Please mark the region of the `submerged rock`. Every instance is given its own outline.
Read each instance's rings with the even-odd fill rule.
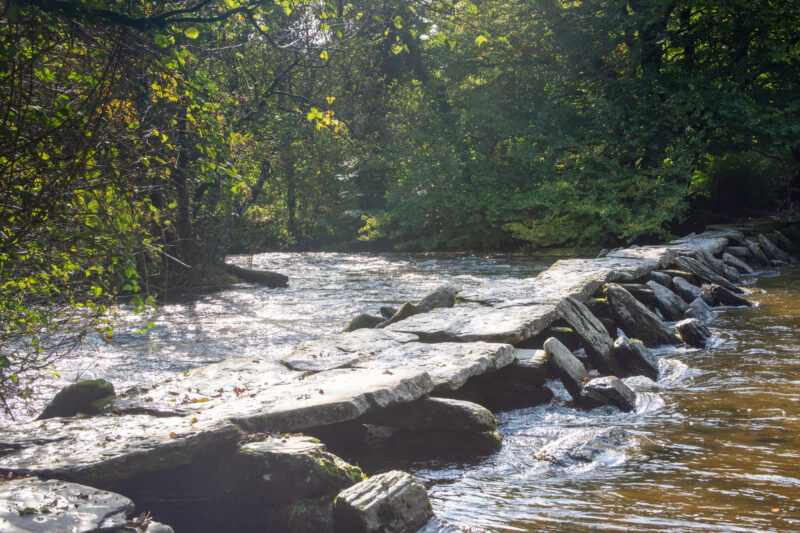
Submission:
[[[652,291],[656,299],[656,304],[663,314],[665,318],[672,321],[680,319],[689,307],[687,303],[679,296],[664,286],[654,281],[648,281],[647,285]]]
[[[616,321],[626,333],[629,336],[641,339],[645,345],[652,346],[664,344],[680,344],[680,342],[666,324],[657,316],[634,298],[630,293],[620,286],[615,284],[606,284],[605,293],[607,297]]]
[[[561,342],[554,338],[551,338],[544,342],[544,348],[554,369],[567,390],[574,399],[580,402],[582,398],[583,383],[589,379],[589,375],[585,367]]]
[[[626,337],[618,337],[614,343],[614,349],[617,359],[623,366],[625,371],[622,377],[633,375],[643,375],[655,381],[659,378],[659,366],[658,359],[639,339],[630,339]]]
[[[533,454],[534,458],[552,463],[559,466],[565,467],[597,461],[601,461],[604,455],[617,454],[632,443],[632,436],[622,428],[616,427],[576,431],[545,445]]]
[[[224,267],[227,272],[247,282],[263,285],[270,288],[282,288],[288,286],[289,278],[282,274],[270,271],[261,271],[248,269],[231,264],[225,262]]]
[[[616,407],[623,411],[629,412],[634,410],[636,406],[636,393],[615,376],[605,376],[592,379],[583,385],[584,397],[584,403],[591,405],[611,405]]]
[[[61,389],[49,403],[36,420],[42,420],[57,417],[68,417],[80,413],[92,414],[98,411],[92,404],[98,400],[115,395],[114,386],[104,379],[81,381],[68,385]]]
[[[423,526],[433,515],[426,489],[419,480],[407,473],[399,471],[390,471],[369,478],[339,493],[335,500],[334,509],[335,531],[341,533],[413,533]]]
[[[613,349],[613,341],[605,327],[589,310],[586,306],[572,297],[568,297],[557,305],[564,319],[581,339],[592,364],[601,372],[609,374],[617,374],[622,369],[614,356]]]
[[[693,318],[689,318],[678,322],[675,326],[681,339],[690,346],[702,348],[706,346],[711,336],[710,330],[701,322],[697,319]]]

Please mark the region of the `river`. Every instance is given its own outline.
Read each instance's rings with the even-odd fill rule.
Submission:
[[[553,381],[555,399],[549,405],[498,413],[499,429],[506,437],[500,453],[471,461],[421,460],[401,465],[425,481],[441,524],[468,531],[800,531],[800,304],[800,269],[772,270],[752,279],[750,299],[759,305],[749,308],[724,309],[711,326],[715,336],[712,346],[707,350],[683,349],[662,351],[662,377],[655,383],[645,378],[628,378],[627,383],[642,393],[639,409],[630,414],[607,407],[586,411],[573,409],[563,388]],[[243,284],[212,295],[199,295],[188,303],[165,306],[152,316],[153,328],[142,334],[143,317],[120,311],[112,342],[93,337],[71,361],[61,363],[60,376],[43,385],[49,389],[76,378],[105,377],[121,390],[133,385],[153,383],[187,369],[234,356],[282,358],[300,341],[337,332],[353,315],[419,298],[446,280],[468,288],[500,279],[535,276],[557,257],[381,254],[278,253],[230,258],[239,265],[285,272],[292,280],[287,289],[270,290]],[[592,462],[560,467],[533,458],[533,452],[557,439],[612,427],[624,428],[628,435],[624,443]]]

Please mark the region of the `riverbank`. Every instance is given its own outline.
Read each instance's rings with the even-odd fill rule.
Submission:
[[[536,278],[481,288],[463,296],[470,301],[392,324],[393,333],[384,333],[380,350],[374,334],[353,333],[347,339],[356,339],[351,349],[317,349],[313,343],[289,360],[290,365],[308,361],[309,354],[321,368],[292,370],[264,362],[244,361],[213,366],[148,391],[137,391],[111,403],[117,413],[91,419],[69,419],[71,428],[59,434],[60,421],[45,423],[47,431],[59,445],[33,444],[29,436],[6,444],[15,451],[0,459],[0,465],[8,471],[69,476],[125,490],[125,495],[140,494],[134,501],[147,501],[148,487],[163,486],[163,476],[187,475],[211,455],[228,457],[229,464],[219,472],[205,472],[218,488],[237,462],[249,460],[255,452],[242,450],[239,439],[249,440],[255,432],[311,430],[319,426],[357,421],[364,416],[380,417],[381,409],[412,402],[428,394],[462,389],[466,379],[513,364],[530,368],[522,359],[509,357],[508,341],[523,348],[553,326],[561,313],[557,305],[569,296],[586,303],[608,281],[631,283],[671,264],[679,254],[720,253],[732,240],[741,245],[739,233],[719,230],[702,236],[695,236],[666,247],[649,247],[615,251],[602,259],[561,261]],[[97,442],[105,444],[99,457],[81,463],[65,444],[82,436],[84,441],[98,419],[109,423],[97,429]],[[196,497],[217,505],[213,512],[227,516],[244,514],[225,512],[224,503],[233,499],[234,509],[248,509],[258,503],[227,492],[222,496],[200,483]],[[152,422],[153,432],[131,449],[131,434]],[[444,356],[458,361],[438,374],[419,370],[435,367]],[[273,511],[285,507],[297,509],[298,498],[266,505]],[[472,350],[470,343],[486,341],[501,343],[480,353]],[[341,478],[355,482],[357,476],[343,466]],[[187,499],[185,477],[174,495]],[[70,463],[75,469],[53,467],[55,459]],[[418,356],[415,362],[396,355],[403,353]],[[36,465],[29,462],[33,454],[41,457]],[[139,473],[127,461],[134,457]],[[316,494],[302,501],[324,498]],[[231,421],[237,432],[224,425]],[[275,466],[273,457],[265,463]],[[698,278],[697,272],[686,279]],[[281,490],[273,486],[267,492]],[[180,509],[171,511],[180,517]]]

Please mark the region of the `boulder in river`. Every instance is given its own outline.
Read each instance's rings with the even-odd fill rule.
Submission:
[[[600,461],[606,456],[619,454],[625,448],[633,444],[633,439],[630,433],[619,427],[604,428],[583,430],[577,430],[542,447],[533,454],[534,458],[564,467]]]
[[[241,267],[225,262],[224,267],[227,272],[247,282],[262,285],[271,288],[282,288],[288,286],[289,278],[282,274],[275,272],[254,270]]]
[[[686,312],[684,318],[695,318],[704,323],[708,323],[712,322],[716,315],[709,305],[701,298],[697,298],[689,304],[689,308]]]
[[[503,435],[496,431],[485,431],[479,432],[471,431],[432,430],[412,431],[400,429],[391,435],[391,444],[397,449],[404,451],[413,450],[418,453],[451,456],[455,454],[460,455],[480,455],[496,453],[502,446]]]
[[[627,335],[642,340],[645,345],[652,346],[667,344],[680,344],[679,340],[665,323],[661,319],[639,302],[627,291],[619,285],[611,283],[606,285],[604,290],[607,297],[616,321]]]
[[[738,269],[728,264],[724,264],[722,268],[724,277],[733,283],[737,284],[741,284],[744,282]]]
[[[438,308],[450,308],[455,305],[456,297],[461,290],[458,286],[448,283],[446,283],[437,288],[422,299],[416,303],[409,302],[401,306],[393,315],[378,326],[382,328],[415,315],[423,313],[427,313]]]
[[[383,322],[385,318],[362,313],[353,318],[347,326],[341,332],[348,332],[368,328],[374,328],[379,324]]]
[[[724,249],[725,253],[727,253],[743,261],[752,258],[752,255],[748,247],[743,245],[744,246],[729,246]]]
[[[690,302],[698,298],[702,299],[709,305],[713,305],[713,300],[708,293],[704,292],[701,288],[679,277],[675,277],[673,280],[673,286],[677,294],[685,301]]]
[[[592,379],[583,385],[584,399],[584,404],[595,405],[611,405],[616,407],[623,411],[629,412],[634,410],[636,406],[636,393],[632,390],[616,376],[605,376]]]
[[[425,487],[419,480],[407,473],[395,470],[371,477],[339,493],[335,500],[334,509],[335,532],[340,533],[413,533],[422,527],[433,515],[432,510]]]
[[[426,397],[406,404],[402,404],[371,412],[360,419],[364,423],[398,428],[414,431],[433,430],[479,432],[497,430],[497,424],[496,419],[490,411],[481,405],[472,402],[446,398]]]
[[[647,285],[652,291],[656,299],[656,304],[666,319],[672,321],[681,319],[686,310],[689,308],[688,304],[679,296],[669,289],[654,281],[648,281]]]
[[[671,275],[658,271],[652,271],[649,276],[651,281],[654,281],[671,290],[673,284]]]
[[[549,338],[544,344],[544,348],[554,369],[567,390],[574,399],[579,402],[582,401],[582,392],[584,382],[588,381],[589,377],[588,373],[585,367],[561,342],[554,338]]]
[[[750,274],[754,273],[754,269],[749,265],[738,257],[737,257],[727,252],[723,254],[722,258],[725,263],[726,264],[735,268],[739,271],[745,273]]]
[[[723,286],[734,292],[742,293],[741,289],[729,281],[721,275],[716,273],[712,269],[696,259],[686,256],[682,256],[675,259],[676,264],[682,268],[691,272],[706,282],[713,283]]]
[[[747,239],[746,242],[747,247],[750,252],[750,254],[754,261],[758,266],[767,267],[772,266],[769,259],[758,241],[753,239]]]
[[[614,343],[614,349],[616,358],[625,367],[625,373],[621,376],[638,375],[643,375],[653,380],[657,380],[659,375],[659,368],[658,359],[639,339],[630,339],[626,337],[618,337]]]
[[[753,306],[753,303],[731,292],[724,287],[713,284],[705,288],[707,290],[714,302],[718,302],[722,305],[731,306]]]
[[[800,257],[800,248],[783,234],[781,231],[775,230],[773,233],[774,237],[774,241],[790,253]]]
[[[92,404],[98,400],[114,396],[115,392],[112,384],[104,379],[81,381],[68,385],[61,389],[40,414],[37,419],[42,420],[57,417],[68,417],[80,413],[92,414],[98,411]]]
[[[379,311],[381,316],[385,319],[388,319],[392,317],[397,311],[397,309],[389,306],[381,306]]]
[[[723,260],[718,259],[711,254],[705,250],[701,250],[695,253],[695,258],[699,261],[703,263],[714,271],[718,274],[723,275],[723,270],[722,268],[724,264]]]
[[[704,348],[708,343],[711,336],[710,330],[701,322],[697,319],[693,318],[689,318],[676,323],[675,327],[681,339],[687,344],[694,347]]]
[[[581,339],[591,362],[600,372],[608,374],[617,374],[622,369],[614,357],[613,348],[613,341],[605,327],[589,310],[584,304],[572,297],[567,297],[559,303],[557,307],[565,321],[572,327],[574,331]]]
[[[763,234],[758,234],[758,241],[768,258],[781,261],[788,263],[790,259],[789,255],[778,247]]]

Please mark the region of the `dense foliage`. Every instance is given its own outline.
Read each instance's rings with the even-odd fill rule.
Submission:
[[[219,266],[226,252],[284,247],[370,246],[433,249],[461,249],[632,240],[666,235],[699,205],[719,211],[778,207],[782,182],[800,162],[800,2],[796,0],[523,0],[282,0],[58,1],[5,1],[0,8],[0,341],[0,402],[26,393],[30,380],[94,330],[109,337],[113,307],[121,295],[140,308],[157,298],[221,284]]]

